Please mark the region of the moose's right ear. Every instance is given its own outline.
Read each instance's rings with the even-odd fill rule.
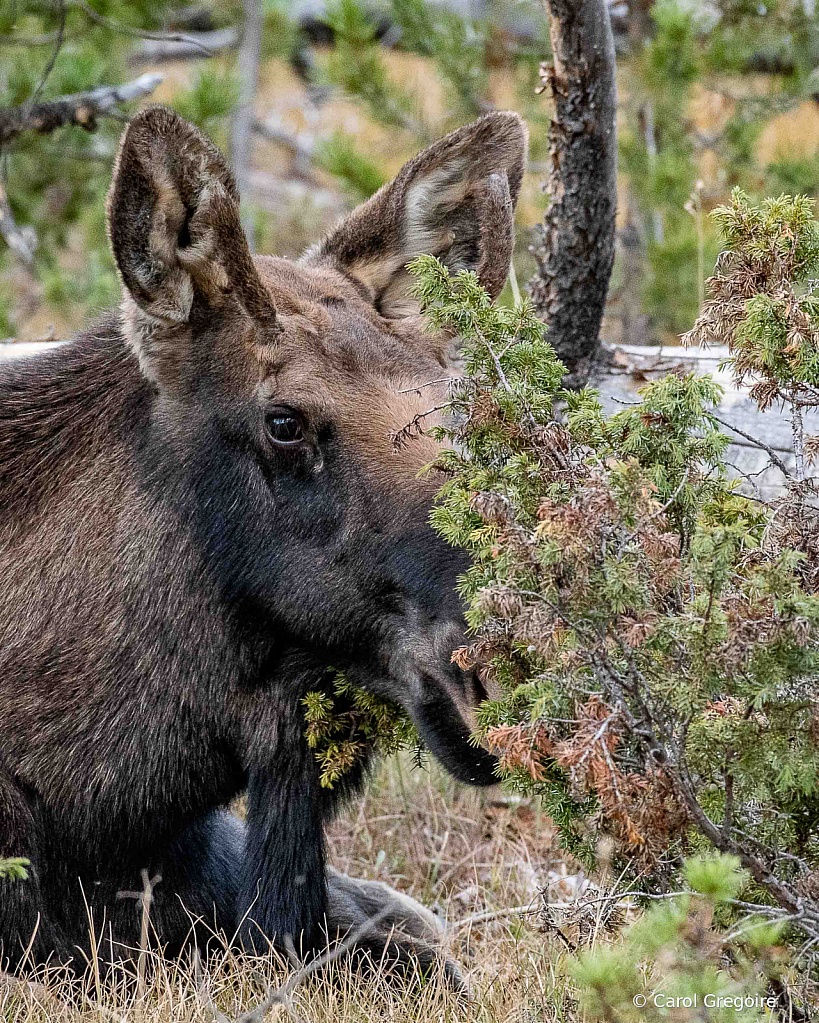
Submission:
[[[143,372],[157,385],[173,390],[180,385],[191,354],[191,320],[197,306],[209,318],[236,308],[234,300],[255,320],[271,327],[276,315],[269,295],[259,279],[239,219],[237,188],[232,174],[220,151],[202,132],[166,107],[150,107],[136,114],[124,132],[108,197],[108,232],[124,288],[123,308],[128,336],[138,355]]]

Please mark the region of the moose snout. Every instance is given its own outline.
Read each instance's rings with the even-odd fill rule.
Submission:
[[[473,731],[476,727],[478,705],[489,696],[476,670],[465,671],[459,666],[454,653],[467,642],[463,623],[457,620],[443,623],[426,623],[428,628],[417,631],[403,630],[401,636],[393,641],[388,657],[388,670],[391,678],[404,681],[411,699],[418,703],[450,704],[468,730]]]

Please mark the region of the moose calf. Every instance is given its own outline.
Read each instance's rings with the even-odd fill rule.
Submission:
[[[124,133],[108,198],[108,231],[123,287],[122,306],[60,348],[2,366],[0,383],[0,856],[27,856],[32,867],[28,881],[0,881],[0,960],[14,968],[48,959],[81,963],[91,953],[90,914],[103,961],[119,958],[138,945],[139,915],[117,892],[140,887],[141,870],[161,874],[150,919],[161,944],[172,955],[216,930],[257,951],[290,937],[307,953],[387,903],[387,925],[361,939],[363,951],[435,962],[428,914],[385,887],[347,879],[326,866],[322,830],[343,796],[360,783],[363,767],[332,792],[321,788],[315,758],[306,744],[302,697],[327,684],[327,665],[345,668],[358,684],[405,707],[433,754],[458,779],[477,786],[493,783],[494,758],[469,743],[469,720],[484,693],[478,679],[451,664],[451,653],[464,639],[464,617],[454,588],[465,558],[435,534],[427,519],[440,478],[418,475],[437,447],[423,436],[394,451],[391,436],[443,398],[440,379],[451,372],[451,340],[425,331],[405,264],[419,253],[435,254],[454,271],[471,268],[494,297],[504,285],[511,255],[513,210],[524,170],[526,131],[515,113],[492,113],[432,144],[297,262],[251,255],[240,225],[236,185],[223,156],[201,132],[168,109],[153,106],[134,117]],[[224,807],[246,789],[248,818],[242,823]],[[398,922],[408,937],[389,939],[385,931]]]

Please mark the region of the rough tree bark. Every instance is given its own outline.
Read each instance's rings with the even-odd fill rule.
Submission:
[[[617,161],[615,52],[606,0],[542,0],[550,16],[550,32],[554,64],[542,68],[543,83],[550,87],[556,107],[550,130],[550,168],[546,186],[551,202],[531,248],[539,269],[528,285],[537,314],[549,324],[549,339],[571,373],[568,383],[581,384],[587,379],[599,347],[599,334],[614,257]]]

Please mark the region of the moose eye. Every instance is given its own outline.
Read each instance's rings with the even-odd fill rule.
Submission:
[[[266,427],[268,435],[275,444],[282,445],[290,445],[298,443],[304,439],[302,422],[299,416],[292,412],[284,410],[278,410],[266,416]]]

